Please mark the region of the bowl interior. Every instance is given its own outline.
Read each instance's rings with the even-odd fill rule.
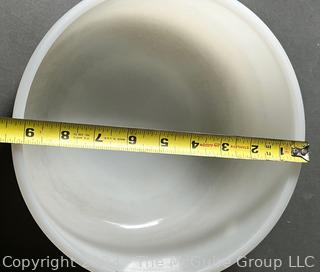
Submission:
[[[273,48],[263,35],[222,1],[174,1],[118,0],[103,2],[81,16],[64,31],[51,48],[42,62],[33,81],[28,98],[24,117],[37,119],[148,128],[276,138],[296,138],[294,114],[296,101],[282,67]],[[267,162],[240,161],[208,158],[176,157],[165,155],[138,154],[24,146],[23,154],[29,178],[27,182],[34,199],[44,212],[47,221],[71,251],[83,256],[81,260],[94,270],[117,269],[121,271],[194,271],[217,267],[220,261],[235,253],[255,237],[266,224],[275,224],[274,214],[284,209],[291,188],[295,184],[300,166]],[[153,260],[161,260],[165,265],[154,268]]]

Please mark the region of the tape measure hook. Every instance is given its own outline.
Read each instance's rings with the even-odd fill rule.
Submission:
[[[291,152],[291,153],[293,157],[299,157],[303,159],[308,162],[310,161],[310,151],[309,149],[310,145],[307,145],[302,148],[300,148],[293,146]]]

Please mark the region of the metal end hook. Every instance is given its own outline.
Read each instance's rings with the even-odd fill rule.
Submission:
[[[307,145],[302,148],[300,148],[293,146],[291,151],[291,155],[294,157],[299,157],[303,159],[308,162],[310,161],[310,151],[309,149],[310,145]]]

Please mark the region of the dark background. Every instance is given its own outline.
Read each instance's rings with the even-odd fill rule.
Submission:
[[[319,143],[320,131],[319,127],[320,107],[320,0],[240,0],[247,6],[259,15],[277,36],[290,58],[295,69],[301,86],[305,107],[307,127],[307,139],[312,143],[312,163],[304,166],[296,190],[290,203],[280,221],[268,236],[248,257],[253,258],[281,258],[285,263],[289,256],[304,258],[308,256],[313,256],[317,258],[316,268],[304,268],[294,269],[285,265],[278,271],[320,271],[320,147]],[[37,45],[55,21],[61,17],[65,12],[79,2],[79,0],[0,0],[0,116],[11,116],[16,91],[24,69],[30,57]],[[57,258],[63,255],[46,237],[39,228],[31,216],[23,200],[17,185],[11,157],[11,150],[9,145],[0,145],[1,215],[1,265],[2,269],[2,258],[9,255],[18,258]],[[274,271],[270,268],[241,268],[234,266],[224,272],[247,271]],[[64,271],[86,271],[78,267],[70,269],[60,269]]]

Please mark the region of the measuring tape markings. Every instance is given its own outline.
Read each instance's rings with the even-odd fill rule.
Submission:
[[[112,127],[91,125],[66,123],[6,118],[0,118],[0,142],[53,146],[96,149],[154,153],[188,155],[242,159],[284,161],[295,162],[307,162],[309,158],[308,150],[309,146],[306,142],[279,140],[234,136],[222,136],[192,133],[162,131],[142,129]]]

